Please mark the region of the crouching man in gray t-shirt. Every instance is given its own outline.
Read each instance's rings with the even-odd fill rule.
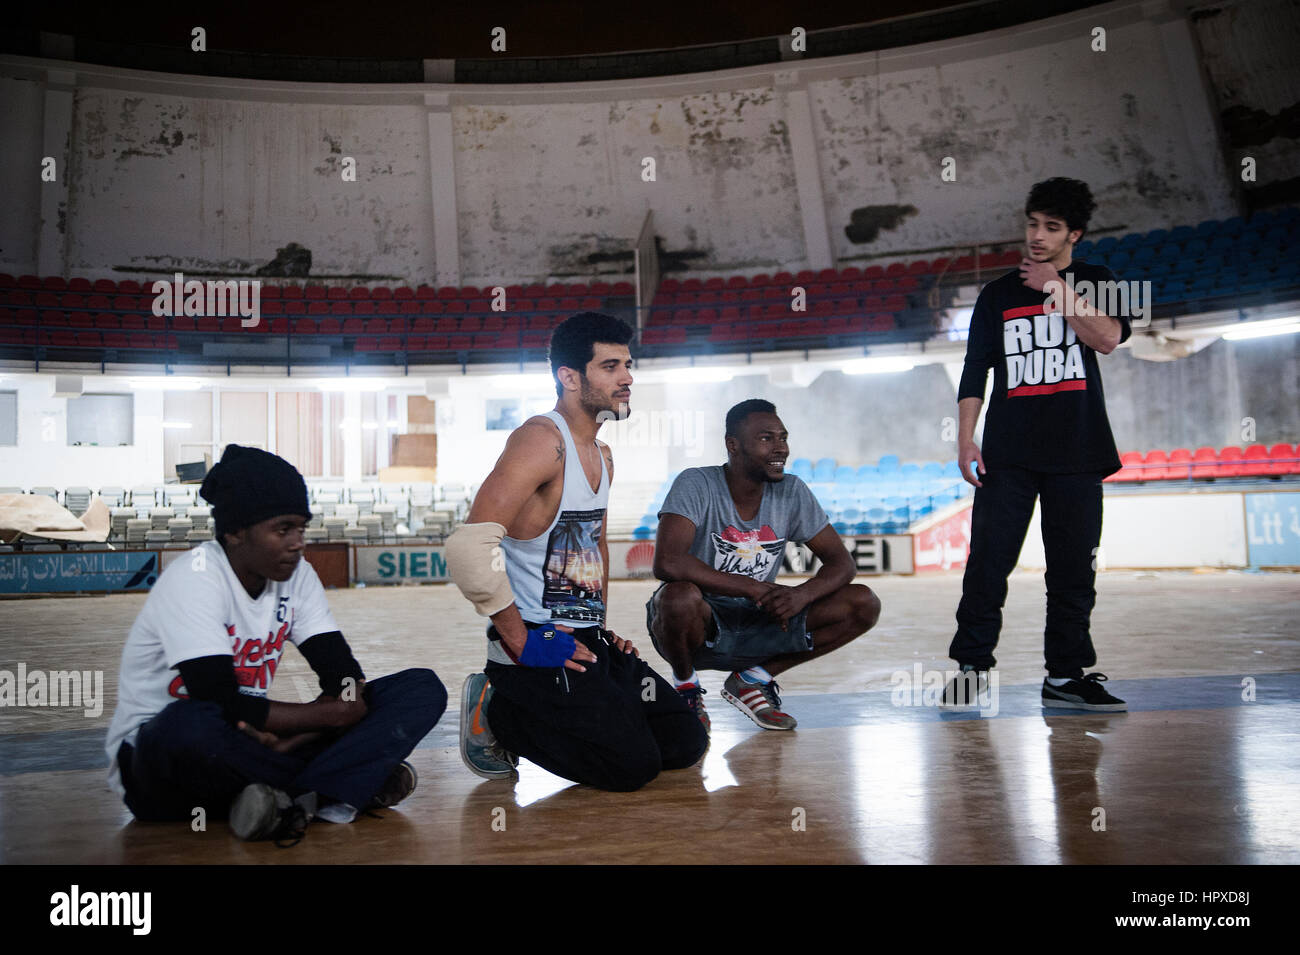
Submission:
[[[671,665],[674,686],[709,728],[697,668],[730,671],[721,695],[764,729],[791,730],[797,721],[782,711],[775,676],[796,665],[838,649],[876,625],[881,603],[869,587],[852,583],[856,565],[811,491],[798,477],[784,473],[789,437],[771,402],[751,398],[731,408],[726,417],[727,465],[687,469],[675,480],[660,511],[654,562],[654,575],[664,582],[647,603],[647,626],[656,649]],[[776,584],[787,540],[806,544],[823,563],[818,573],[797,586]]]

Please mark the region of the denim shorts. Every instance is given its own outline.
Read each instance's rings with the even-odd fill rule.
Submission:
[[[781,621],[746,598],[704,593],[703,597],[712,610],[712,623],[705,641],[695,652],[693,662],[697,669],[722,670],[741,670],[762,664],[773,657],[787,653],[810,652],[813,648],[812,637],[807,632],[807,608],[788,620],[786,628],[782,628]],[[655,602],[659,589],[647,603],[647,630],[657,651],[663,656],[663,651],[654,635],[653,625]]]

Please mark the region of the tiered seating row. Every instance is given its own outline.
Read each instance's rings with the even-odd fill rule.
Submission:
[[[409,484],[367,484],[346,486],[335,483],[309,484],[312,515],[305,535],[308,541],[349,540],[358,543],[381,543],[412,536],[445,537],[465,517],[474,490],[461,485],[436,485],[427,481]],[[213,539],[211,509],[198,492],[199,485],[141,485],[132,489],[105,485],[97,492],[111,510],[109,541],[143,546],[198,542]],[[58,489],[44,485],[24,491],[21,487],[0,487],[0,494],[32,493],[49,497],[80,517],[89,506],[94,493],[87,487],[68,487],[61,496]]]
[[[1196,449],[1177,448],[1167,452],[1158,448],[1147,452],[1128,452],[1121,455],[1122,470],[1106,478],[1106,482],[1142,482],[1160,480],[1187,480],[1241,477],[1276,477],[1300,473],[1300,448],[1287,443],[1276,443],[1270,448],[1260,443],[1246,447],[1230,446],[1217,450],[1207,445]]]

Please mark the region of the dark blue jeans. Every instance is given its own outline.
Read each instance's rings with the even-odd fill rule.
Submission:
[[[431,669],[409,669],[365,684],[367,715],[356,725],[287,753],[277,753],[228,723],[217,703],[181,700],[171,704],[139,728],[134,747],[125,742],[118,753],[128,809],[141,821],[190,820],[195,807],[204,807],[210,817],[225,818],[232,802],[248,784],[262,782],[295,796],[310,792],[364,809],[395,768],[436,724],[447,706],[447,691]]]
[[[1015,567],[1031,521],[1036,498],[1041,500],[1042,531],[1045,553],[1047,602],[1045,636],[1045,663],[1051,677],[1078,678],[1097,661],[1089,630],[1091,612],[1095,603],[1095,559],[1102,528],[1102,475],[1097,473],[1050,474],[1011,468],[989,469],[976,491],[972,513],[971,548],[963,580],[963,595],[956,614],[958,627],[949,649],[949,656],[961,664],[970,664],[982,669],[996,665],[993,653],[999,639],[1009,574]]]

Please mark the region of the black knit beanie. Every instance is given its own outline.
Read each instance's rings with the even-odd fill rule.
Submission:
[[[215,538],[220,542],[224,534],[238,531],[272,517],[289,514],[311,517],[305,481],[296,468],[284,459],[261,449],[230,444],[226,448],[219,463],[210,469],[200,488],[200,494],[212,507]]]

